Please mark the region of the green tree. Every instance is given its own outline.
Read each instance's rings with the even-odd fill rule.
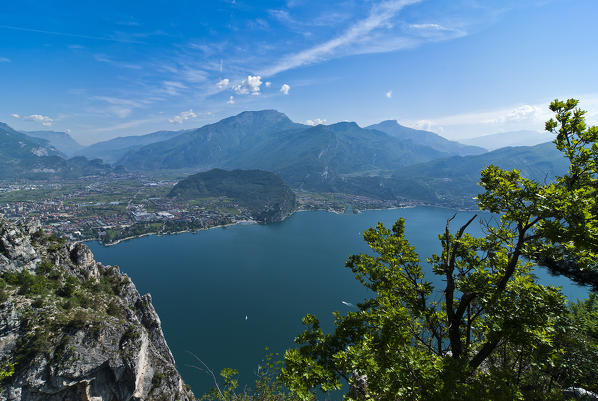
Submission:
[[[550,183],[540,183],[524,178],[518,170],[506,171],[492,165],[482,171],[480,184],[485,190],[478,198],[479,208],[500,215],[498,222],[485,224],[485,236],[475,238],[466,232],[476,216],[452,233],[450,218],[441,236],[442,253],[428,258],[434,273],[442,277],[445,287],[436,289],[424,276],[419,256],[404,236],[404,222],[401,218],[390,230],[381,224],[364,232],[364,239],[376,254],[351,255],[346,264],[360,282],[374,292],[374,296],[358,306],[360,311],[336,316],[334,333],[324,334],[315,315],[307,315],[302,321],[308,328],[294,340],[301,347],[287,350],[281,378],[290,389],[302,399],[311,399],[316,388],[325,391],[341,388],[343,379],[352,386],[348,399],[397,400],[480,400],[561,399],[563,385],[575,382],[555,374],[555,364],[563,361],[569,347],[562,339],[578,329],[588,333],[571,317],[559,289],[537,283],[531,269],[537,263],[584,284],[597,286],[598,234],[596,197],[598,140],[598,127],[586,128],[582,111],[576,108],[577,100],[555,101],[549,106],[557,115],[546,124],[546,129],[557,133],[556,146],[570,162],[569,172]]]

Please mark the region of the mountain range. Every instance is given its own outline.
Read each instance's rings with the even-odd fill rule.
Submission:
[[[140,136],[121,137],[75,150],[76,158],[66,159],[62,155],[72,153],[77,144],[66,133],[20,133],[4,124],[0,125],[1,140],[0,161],[4,167],[0,176],[39,177],[50,175],[65,177],[114,171],[107,165],[98,160],[89,161],[86,157],[99,158],[130,171],[154,172],[162,170],[205,171],[213,168],[230,169],[260,169],[278,174],[292,188],[326,192],[342,192],[388,199],[406,199],[434,203],[451,203],[455,206],[468,206],[478,191],[479,171],[491,163],[503,168],[518,168],[529,178],[548,180],[565,170],[566,162],[550,143],[524,147],[504,147],[488,152],[484,148],[448,140],[431,132],[404,127],[392,119],[363,128],[352,122],[312,126],[293,122],[284,114],[274,110],[245,112],[199,128],[177,131],[160,131]],[[477,142],[490,148],[507,138],[525,137],[522,133],[489,135]],[[548,135],[535,133],[524,138],[549,139]]]
[[[61,178],[72,178],[89,175],[101,175],[113,172],[113,168],[99,159],[90,161],[82,157],[77,157],[69,159],[64,158],[62,153],[49,143],[47,139],[38,138],[16,131],[4,123],[0,123],[0,178],[5,179],[21,178],[38,179],[44,179],[52,177]]]
[[[293,122],[285,114],[272,110],[249,111],[194,130],[188,130],[173,138],[141,147],[128,152],[118,163],[128,170],[194,169],[203,170],[212,168],[243,169],[260,169],[278,173],[290,186],[314,190],[330,190],[333,182],[344,177],[354,175],[376,175],[409,165],[457,155],[483,153],[484,149],[452,142],[430,132],[414,130],[395,124],[380,124],[384,130],[388,129],[392,134],[376,129],[359,127],[356,123],[344,122],[328,125],[309,126]]]

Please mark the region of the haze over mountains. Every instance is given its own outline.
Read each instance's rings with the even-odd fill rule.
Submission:
[[[11,128],[4,123],[0,123],[0,178],[17,178],[44,179],[52,177],[61,178],[72,178],[87,175],[107,174],[113,171],[112,167],[99,160],[90,161],[82,157],[77,157],[66,160],[61,153],[45,139],[38,138],[26,135]]]
[[[427,146],[439,151],[461,156],[479,154],[484,153],[486,150],[477,146],[469,146],[455,141],[451,141],[435,133],[423,130],[414,129],[400,125],[396,120],[387,120],[380,123],[369,126],[365,128],[378,130],[400,139],[413,141],[415,143]]]
[[[127,152],[133,151],[138,149],[145,145],[163,141],[175,137],[185,131],[159,131],[150,134],[135,136],[119,137],[96,143],[86,147],[81,147],[75,154],[86,157],[90,159],[98,158],[103,160],[108,163],[115,163],[121,159]]]
[[[490,150],[494,150],[505,147],[512,146],[533,146],[552,141],[555,137],[547,132],[541,132],[525,130],[520,131],[514,131],[498,133],[460,140],[462,143],[481,147]]]
[[[69,134],[65,132],[47,131],[23,131],[22,133],[26,134],[27,136],[34,137],[46,140],[48,143],[60,152],[64,154],[65,156],[70,157],[74,156],[76,152],[84,148],[84,147],[74,140]]]

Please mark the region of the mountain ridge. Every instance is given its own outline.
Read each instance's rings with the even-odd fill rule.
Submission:
[[[461,156],[480,154],[487,151],[479,146],[473,146],[458,142],[449,140],[433,132],[417,129],[410,128],[399,124],[397,120],[386,120],[366,127],[365,128],[371,129],[376,129],[398,138],[413,141],[421,145],[425,145],[442,152],[455,154]]]

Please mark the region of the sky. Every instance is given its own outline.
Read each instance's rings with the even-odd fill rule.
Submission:
[[[116,1],[4,0],[0,10],[0,120],[19,130],[52,130],[69,132],[79,143],[88,144],[118,136],[145,134],[160,130],[179,130],[203,126],[246,110],[277,109],[294,121],[309,124],[354,121],[363,126],[391,119],[410,127],[430,130],[453,140],[516,130],[542,131],[550,113],[546,107],[552,99],[579,98],[590,122],[598,122],[598,0],[362,0],[318,1],[308,0]]]

